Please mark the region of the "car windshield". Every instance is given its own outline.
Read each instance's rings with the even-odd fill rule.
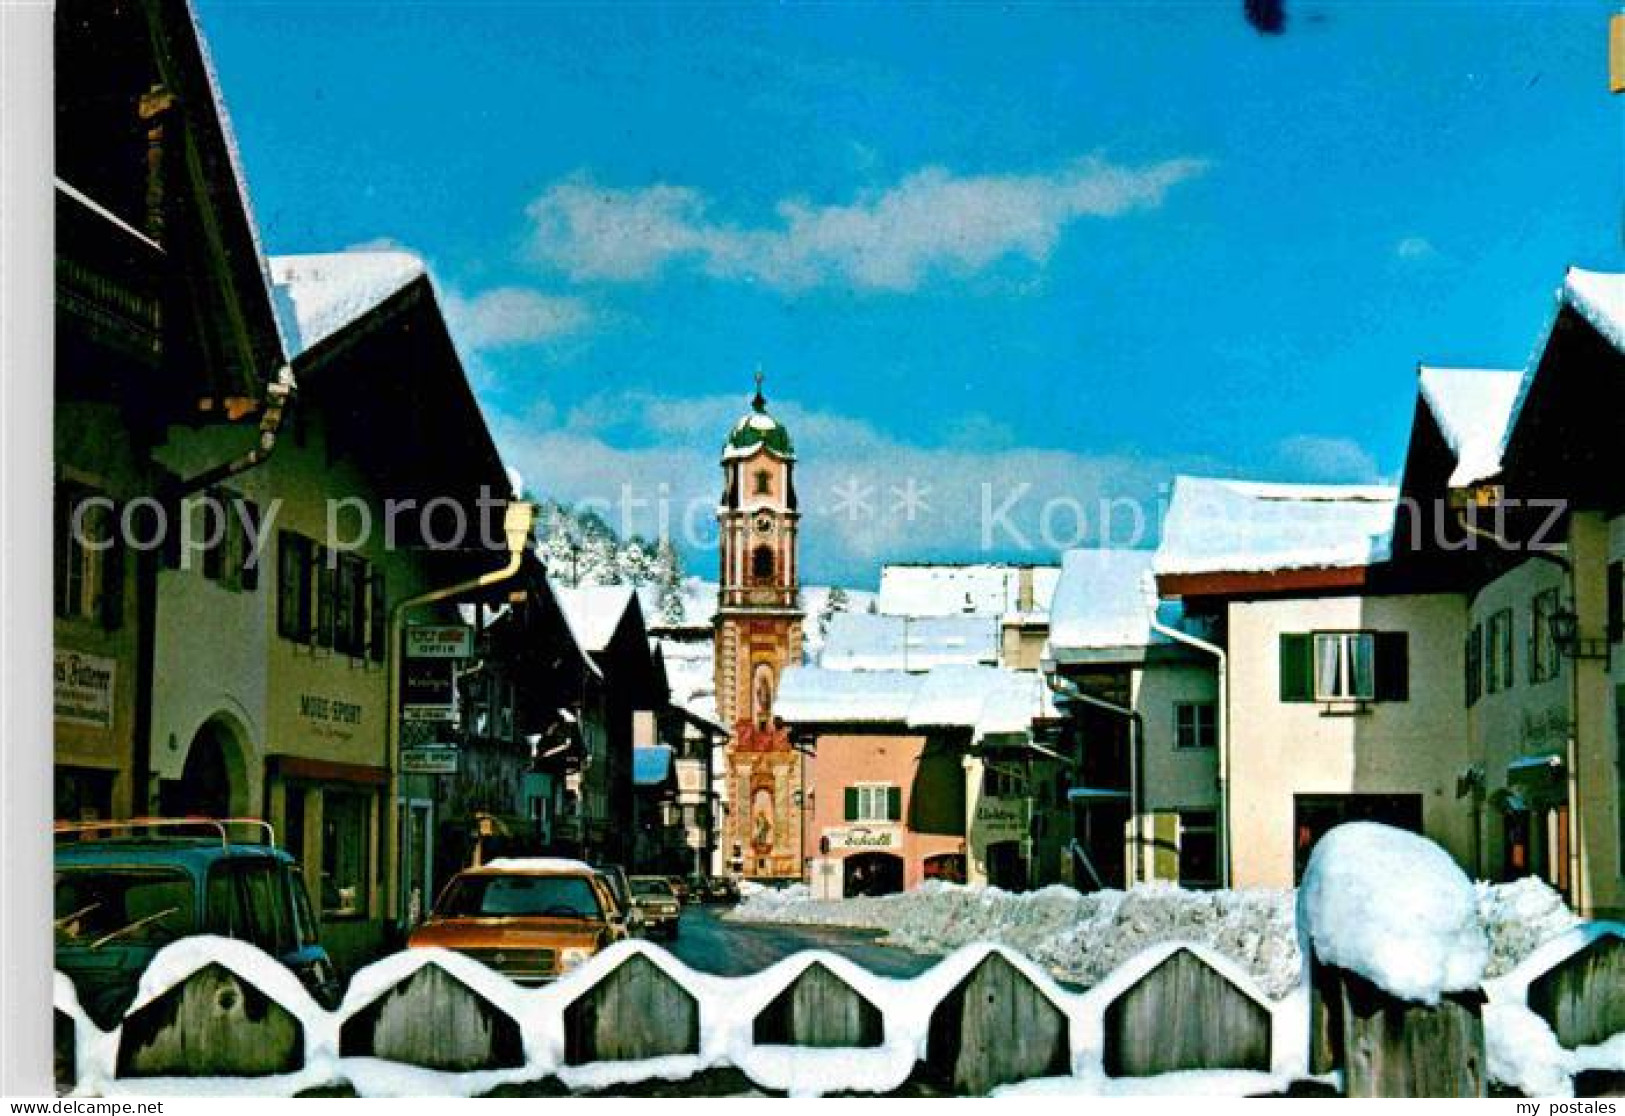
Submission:
[[[549,917],[595,919],[603,917],[598,899],[590,881],[583,876],[499,875],[466,875],[454,882],[439,904],[438,916],[457,918],[482,917]]]
[[[674,893],[670,884],[663,880],[655,879],[633,878],[630,882],[632,891],[636,895],[650,895],[671,897]]]
[[[178,869],[106,866],[89,866],[58,870],[54,883],[55,937],[58,946],[88,946],[94,948],[124,944],[153,945],[166,943],[195,932],[195,891],[191,876]]]

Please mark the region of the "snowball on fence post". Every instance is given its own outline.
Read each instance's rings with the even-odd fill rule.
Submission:
[[[1381,824],[1359,822],[1338,827],[1322,838],[1311,857],[1298,897],[1299,936],[1310,975],[1314,1025],[1311,1052],[1313,1070],[1343,1067],[1346,1093],[1351,1096],[1484,1096],[1487,1089],[1480,983],[1489,959],[1488,942],[1480,921],[1474,886],[1444,850],[1425,838]]]

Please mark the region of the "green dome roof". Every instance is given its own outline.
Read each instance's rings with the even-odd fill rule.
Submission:
[[[724,459],[748,456],[762,447],[779,458],[794,459],[794,447],[787,429],[766,411],[766,400],[761,390],[759,376],[758,387],[751,405],[753,409],[738,421],[729,435],[724,451]]]

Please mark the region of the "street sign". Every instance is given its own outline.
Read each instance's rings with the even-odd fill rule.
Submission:
[[[411,625],[406,630],[405,657],[409,659],[461,659],[473,657],[473,632],[470,626],[458,624],[441,625]]]
[[[458,769],[459,749],[454,745],[444,743],[405,748],[401,752],[400,770],[404,774],[454,774]]]
[[[408,659],[402,665],[402,718],[407,721],[449,721],[453,719],[454,710],[452,661],[448,659]]]

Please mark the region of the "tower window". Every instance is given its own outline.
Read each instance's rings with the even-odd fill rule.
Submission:
[[[754,493],[758,495],[766,495],[771,494],[771,475],[766,469],[755,471],[754,478]]]
[[[771,582],[774,575],[774,554],[772,548],[766,545],[759,545],[752,551],[751,570],[753,580],[759,583]]]

